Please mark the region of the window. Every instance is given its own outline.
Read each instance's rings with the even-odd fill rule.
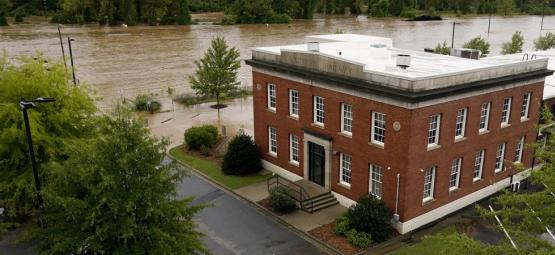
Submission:
[[[383,173],[383,172],[380,166],[372,165],[370,167],[370,190],[369,190],[371,194],[381,199],[382,195]]]
[[[515,157],[514,161],[517,162],[522,162],[523,149],[525,137],[524,136],[517,140],[516,146]]]
[[[428,147],[439,144],[439,136],[440,120],[440,116],[438,113],[437,115],[433,115],[429,117],[429,121],[428,140]]]
[[[299,94],[297,90],[289,90],[289,114],[290,116],[298,118],[299,114]]]
[[[510,112],[511,104],[511,99],[512,98],[508,97],[504,99],[503,107],[501,115],[501,124],[502,126],[510,124],[509,123]]]
[[[352,156],[341,153],[340,156],[340,182],[345,185],[350,186],[351,182],[351,172]]]
[[[423,202],[426,202],[433,199],[434,194],[434,190],[435,174],[436,167],[432,167],[427,169],[424,171],[424,185],[423,198]]]
[[[267,86],[268,100],[268,109],[276,111],[276,94],[275,85],[270,83],[269,82]]]
[[[501,143],[503,144],[499,144],[497,150],[496,154],[495,173],[502,171],[503,166],[503,162],[505,150],[505,143]]]
[[[467,108],[462,108],[464,109],[460,109],[457,111],[457,115],[455,127],[455,139],[464,137],[465,135],[466,118],[467,112]]]
[[[476,152],[475,160],[473,177],[473,181],[476,181],[481,179],[482,178],[482,174],[484,158],[485,150],[482,150],[477,153]]]
[[[315,96],[314,99],[314,109],[313,116],[314,114],[313,120],[315,124],[324,125],[324,99],[323,97]]]
[[[371,142],[382,145],[384,145],[385,139],[386,116],[385,114],[378,112],[373,112],[372,115],[372,127]]]
[[[341,128],[341,132],[351,135],[352,131],[353,114],[352,113],[352,106],[348,104],[341,104],[342,111]]]
[[[291,134],[290,137],[290,161],[297,164],[299,163],[299,137],[295,135]]]
[[[449,191],[457,189],[459,186],[460,173],[462,161],[462,158],[458,158],[452,161],[450,180],[449,187]]]
[[[521,120],[529,119],[528,118],[529,112],[529,108],[531,96],[531,93],[528,93],[523,96],[523,102],[521,110]]]
[[[481,109],[480,121],[479,132],[483,132],[488,130],[489,120],[489,118],[491,103],[490,102],[482,104]]]
[[[268,131],[269,133],[269,150],[270,154],[277,155],[277,129],[273,127],[269,127]]]

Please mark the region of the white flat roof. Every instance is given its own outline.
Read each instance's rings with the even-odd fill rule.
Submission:
[[[319,41],[319,54],[327,56],[347,62],[360,64],[364,66],[365,72],[382,74],[393,77],[409,79],[424,79],[449,75],[454,75],[474,70],[487,69],[491,67],[521,63],[523,60],[516,58],[487,58],[476,60],[411,50],[400,49],[392,47],[391,39],[387,38],[350,34],[333,34],[329,35],[307,36],[306,42]],[[277,55],[281,55],[281,51],[289,51],[310,53],[306,44],[301,44],[255,48],[254,51]],[[411,56],[411,66],[405,70],[401,69],[396,66],[396,58],[398,54],[407,54]],[[537,58],[542,58],[539,54]]]

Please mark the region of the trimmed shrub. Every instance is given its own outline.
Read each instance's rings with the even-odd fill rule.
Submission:
[[[289,192],[290,192],[287,188],[280,186],[278,186],[271,189],[270,188],[269,195],[270,205],[271,205],[273,209],[279,212],[283,213],[287,213],[293,211],[297,206],[296,202],[291,196]]]
[[[260,157],[260,153],[258,147],[254,142],[251,136],[244,134],[239,134],[229,143],[228,149],[224,157],[222,165],[222,170],[225,174],[234,175],[246,175],[255,173],[261,170],[262,168]]]
[[[351,227],[359,232],[364,232],[370,234],[373,241],[380,242],[389,238],[392,229],[390,223],[391,216],[385,202],[371,195],[367,195],[358,200],[357,204],[351,207],[347,212],[347,216]]]
[[[348,219],[346,214],[343,214],[343,215],[336,219],[334,231],[336,234],[346,236],[348,231],[351,230],[349,219]]]
[[[190,150],[200,150],[203,145],[208,149],[211,149],[217,141],[217,137],[218,135],[216,127],[209,125],[205,125],[200,127],[194,127],[187,129],[184,135],[185,142]]]
[[[359,248],[368,248],[372,242],[371,239],[371,235],[367,233],[363,232],[358,232],[354,229],[352,229],[347,232],[345,236],[346,236],[349,243]]]

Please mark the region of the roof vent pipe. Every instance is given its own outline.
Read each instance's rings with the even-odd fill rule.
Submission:
[[[411,64],[411,57],[410,55],[402,54],[398,54],[396,60],[396,65],[402,69],[407,69]]]
[[[308,42],[307,45],[308,51],[319,52],[319,42]]]

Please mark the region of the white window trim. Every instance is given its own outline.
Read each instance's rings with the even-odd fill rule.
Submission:
[[[523,135],[518,141],[515,148],[519,150],[514,152],[518,154],[516,154],[516,158],[515,163],[521,163],[522,161],[523,154],[524,148],[524,144],[525,138]]]
[[[376,115],[379,114],[383,115],[384,117],[384,123],[386,127],[386,114],[379,112],[377,112],[373,111],[372,113],[371,136],[371,142],[378,145],[382,146],[386,145],[384,144],[385,140],[385,126],[384,128],[384,142],[383,142],[376,140],[375,139],[375,128]]]
[[[503,170],[504,162],[505,153],[506,147],[506,143],[502,143],[502,144],[498,144],[496,151],[496,156],[495,167],[497,167],[497,159],[500,158],[501,158],[500,164],[499,168],[495,168],[494,172],[497,173],[501,172]],[[500,145],[502,145],[502,151],[500,156],[499,154],[499,149]]]
[[[289,92],[289,114],[290,116],[298,119],[299,117],[299,92],[296,90],[290,89]],[[297,96],[297,107],[296,105],[297,114],[294,114],[293,111],[293,92],[296,92]]]
[[[427,133],[428,131],[427,140],[428,144],[427,147],[430,148],[431,148],[439,146],[439,139],[441,123],[441,114],[436,114],[428,117],[428,128]],[[433,143],[429,143],[430,122],[430,118],[434,116],[437,116],[437,123],[436,132]]]
[[[340,184],[341,184],[347,187],[351,187],[351,183],[343,181],[343,174],[344,172],[343,167],[343,163],[345,154],[341,153],[340,154],[340,159],[339,163],[340,173],[339,178]],[[350,171],[351,177],[351,181],[352,183],[352,155],[351,158],[351,163],[350,161],[351,167]],[[348,154],[347,156],[349,156]]]
[[[461,134],[455,136],[455,140],[457,140],[465,137],[466,127],[467,116],[468,108],[461,108],[463,109],[458,109],[457,112],[455,127],[455,134],[457,129],[456,127],[458,123],[458,114],[460,110],[463,110],[463,117],[461,130]]]
[[[290,134],[289,138],[290,156],[290,160],[289,162],[293,164],[298,166],[299,165],[299,161],[298,160],[294,160],[293,155],[294,148],[293,145],[293,138],[296,137],[297,141],[297,159],[301,158],[300,157],[300,138],[297,136],[293,134]]]
[[[531,93],[530,92],[526,94],[525,93],[526,103],[521,106],[526,110],[522,111],[521,109],[521,121],[525,121],[529,119],[529,113],[531,97]],[[522,112],[524,112],[524,116],[522,116]],[[524,97],[523,100],[524,102]]]
[[[487,131],[488,131],[489,127],[489,121],[491,110],[491,102],[488,102],[481,105],[480,115],[480,119],[479,126],[482,122],[481,123],[482,113],[482,108],[484,104],[488,105],[487,106],[487,113],[485,117],[484,126],[484,128],[479,128],[479,133],[483,133]]]
[[[349,136],[352,136],[353,120],[353,109],[352,105],[343,103],[341,103],[341,133],[345,134]],[[350,106],[351,110],[351,131],[347,131],[344,129],[345,121],[345,106]]]
[[[277,129],[273,127],[269,126],[268,129],[268,148],[269,154],[274,155],[272,156],[277,156],[278,145],[277,142]],[[272,130],[274,130],[276,139],[275,140],[275,153],[272,149]]]
[[[451,170],[449,181],[449,191],[451,191],[459,189],[460,179],[462,162],[463,158],[458,158],[452,161]],[[451,186],[451,178],[453,174],[453,161],[454,161],[456,160],[458,164],[455,166],[457,167],[456,172],[455,186]]]
[[[383,168],[379,166],[371,164],[370,166],[369,175],[370,173],[369,180],[369,193],[379,199],[381,199],[383,195]],[[379,182],[381,186],[380,189],[380,195],[375,194],[372,192],[374,188],[374,184],[373,173],[374,167],[380,168],[379,169],[380,174],[381,178],[381,181],[376,181]]]
[[[475,163],[474,162],[473,181],[475,182],[481,180],[483,176],[483,170],[485,154],[485,150],[481,150],[477,153],[476,153],[474,161]],[[475,170],[476,166],[476,159],[478,155],[479,152],[481,156],[480,161],[479,173],[478,177],[474,177]]]
[[[427,171],[431,169],[432,173],[431,183],[430,188],[430,192],[429,196],[425,197],[423,197],[423,203],[425,203],[434,199],[435,178],[436,172],[436,168],[435,166],[424,170],[424,174],[423,178],[424,184],[423,182],[424,192],[425,190],[425,184],[426,177],[425,179],[426,173]]]
[[[501,127],[504,127],[509,126],[510,120],[511,111],[512,101],[512,97],[506,97],[508,98],[504,98],[501,115],[502,116]],[[506,115],[506,119],[504,120],[503,114],[505,105],[505,100],[508,99],[507,111]]]
[[[324,123],[323,122],[319,122],[318,120],[317,111],[318,113],[317,106],[317,99],[320,98],[322,99],[322,107],[323,105],[322,113],[322,117],[324,122],[325,120],[325,105],[324,98],[319,96],[314,96],[313,101],[313,124],[324,127]]]
[[[267,86],[267,107],[269,110],[276,111],[277,101],[276,91],[276,87],[275,84],[271,83],[268,83]],[[271,104],[272,92],[272,87],[273,88],[273,92],[274,104],[275,104],[272,108]]]

